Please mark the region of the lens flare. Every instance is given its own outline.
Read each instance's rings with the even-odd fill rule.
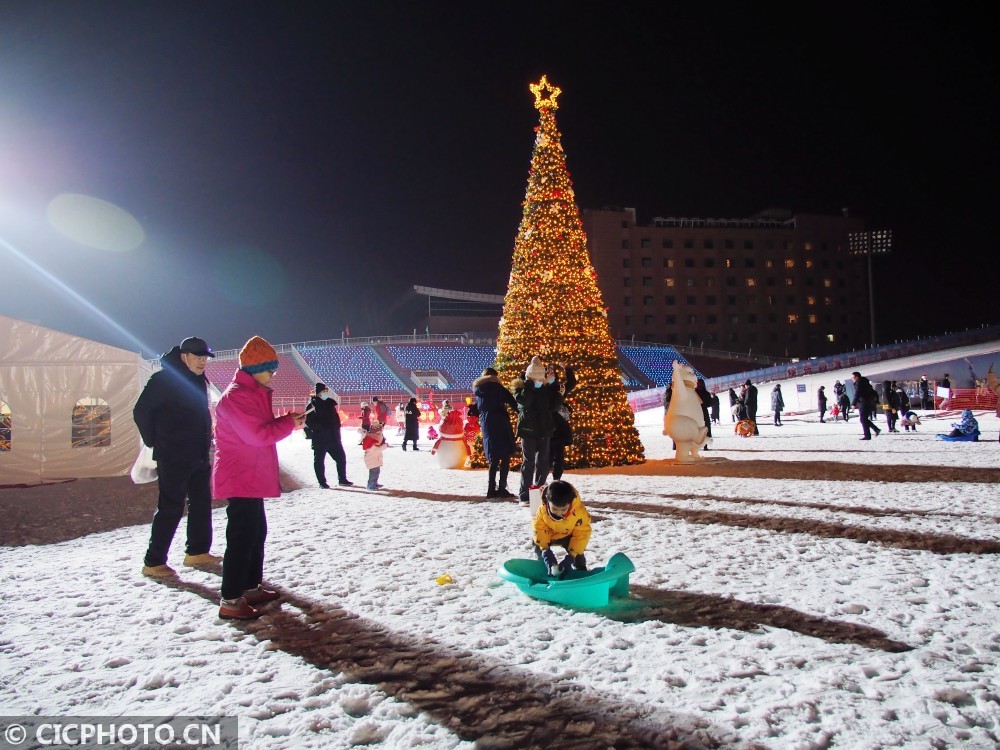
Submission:
[[[216,286],[222,295],[233,302],[254,307],[267,305],[280,301],[287,291],[287,275],[279,262],[269,254],[257,248],[243,246],[223,249],[213,258],[213,275]]]
[[[101,199],[79,194],[61,194],[51,201],[47,209],[47,217],[51,226],[65,236],[87,247],[114,252],[126,252],[134,249],[144,242],[145,235],[141,225],[131,214],[115,205]]]

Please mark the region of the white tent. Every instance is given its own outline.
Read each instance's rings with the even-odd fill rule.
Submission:
[[[0,485],[49,483],[69,479],[127,475],[139,449],[138,432],[132,418],[132,409],[152,369],[139,354],[0,315]]]

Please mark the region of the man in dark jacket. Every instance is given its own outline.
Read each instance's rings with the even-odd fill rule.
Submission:
[[[166,564],[169,549],[187,501],[188,512],[185,566],[216,565],[222,558],[209,553],[212,542],[210,449],[212,445],[212,420],[208,405],[208,380],[205,371],[208,359],[214,355],[204,340],[190,336],[161,357],[162,368],[150,377],[134,408],[133,416],[144,444],[152,448],[157,467],[159,489],[158,504],[153,518],[150,541],[144,560],[143,574],[152,577],[174,576],[176,572]]]
[[[858,409],[864,435],[860,440],[871,440],[871,431],[875,431],[876,437],[881,431],[874,424],[871,419],[878,402],[878,395],[868,379],[856,371],[851,374],[855,387],[855,393],[852,405]]]
[[[310,406],[313,410],[306,415],[305,426],[307,435],[312,441],[314,456],[314,470],[320,487],[329,489],[326,479],[325,468],[325,459],[328,454],[335,461],[339,486],[353,486],[352,482],[348,481],[346,473],[346,457],[341,437],[341,422],[337,402],[328,388],[324,383],[318,381],[315,385],[315,392],[310,401]]]

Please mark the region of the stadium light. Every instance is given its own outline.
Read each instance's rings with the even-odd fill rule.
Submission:
[[[871,337],[871,346],[876,347],[876,332],[874,302],[872,266],[872,256],[876,254],[886,254],[892,251],[892,231],[887,229],[850,233],[848,237],[850,255],[865,255],[867,260]]]

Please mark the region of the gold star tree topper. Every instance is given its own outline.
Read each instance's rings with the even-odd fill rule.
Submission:
[[[547,81],[547,77],[544,74],[537,84],[529,84],[529,88],[535,97],[535,101],[534,106],[539,110],[547,109],[556,110],[558,107],[556,100],[561,93],[561,89],[552,85]],[[547,92],[548,96],[544,96]]]

